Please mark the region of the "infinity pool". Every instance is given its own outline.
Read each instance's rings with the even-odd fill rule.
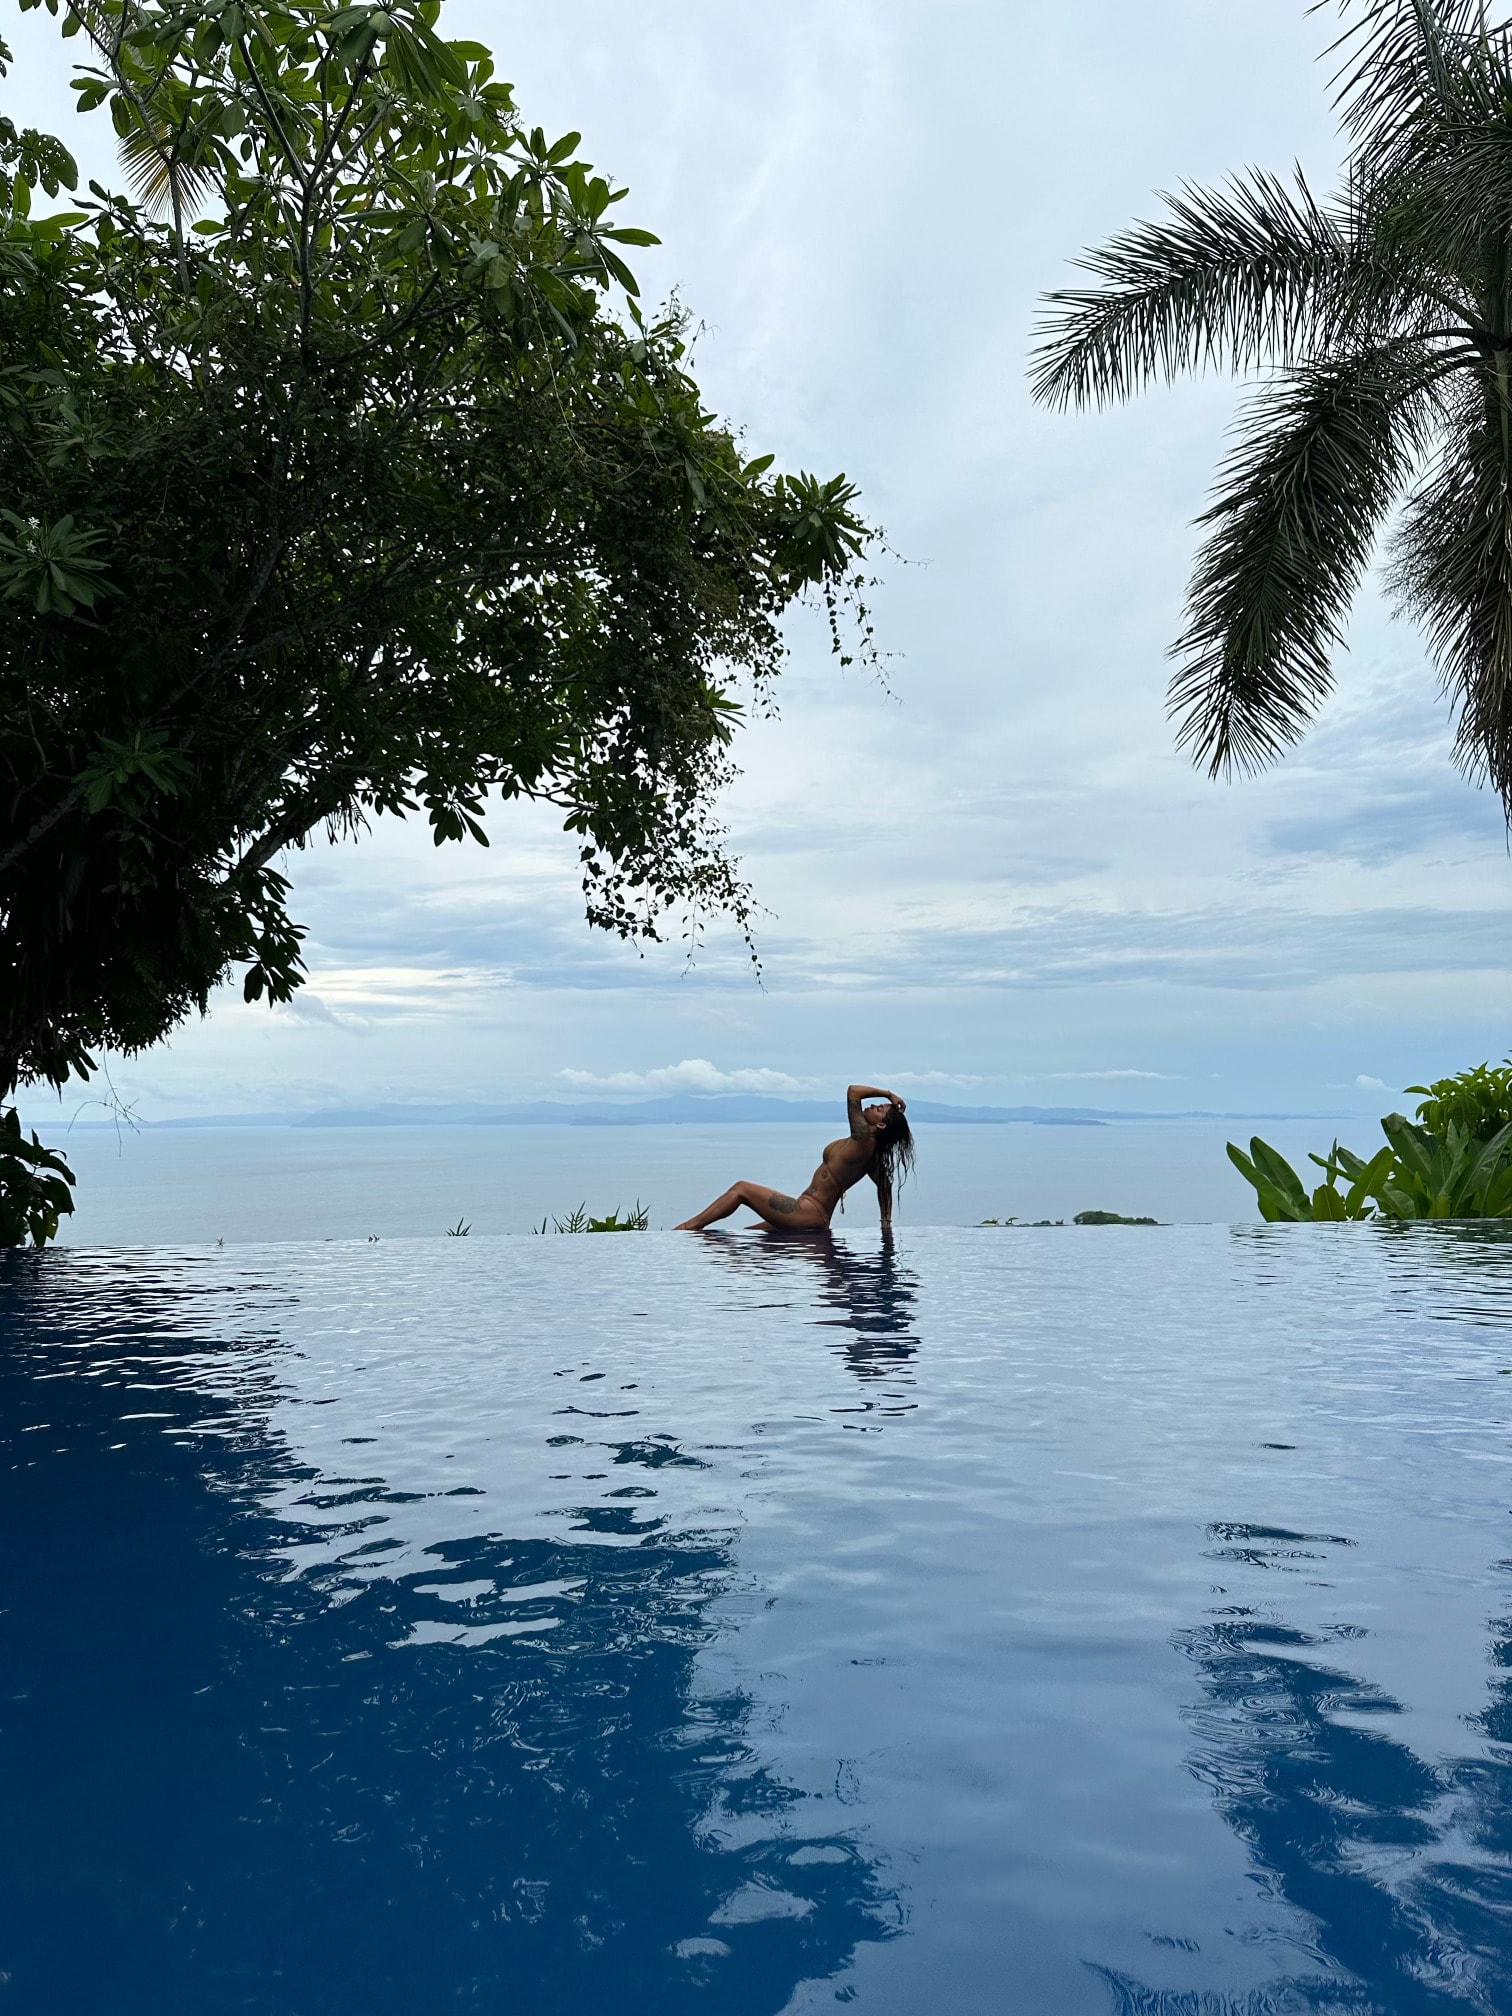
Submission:
[[[1512,1989],[1512,1241],[1449,1228],[966,1230],[785,1241],[766,1234],[428,1241],[4,1257],[0,1272],[4,1551],[0,1573],[0,2011],[69,2016],[386,2016],[819,2011],[1261,2016],[1261,2012],[1507,2012]]]

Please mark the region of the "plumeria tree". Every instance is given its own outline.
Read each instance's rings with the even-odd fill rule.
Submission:
[[[1340,189],[1320,199],[1304,181],[1251,170],[1223,189],[1183,188],[1157,222],[1137,225],[1080,261],[1092,283],[1050,294],[1034,368],[1035,395],[1052,407],[1103,405],[1184,372],[1214,366],[1260,374],[1207,510],[1169,697],[1182,742],[1213,775],[1263,766],[1300,738],[1331,687],[1343,623],[1385,531],[1389,584],[1401,608],[1421,623],[1456,717],[1458,760],[1512,809],[1512,29],[1482,0],[1344,0],[1336,89],[1349,151]]]
[[[713,815],[742,708],[762,705],[780,661],[783,611],[810,592],[830,604],[857,595],[868,537],[846,479],[779,475],[709,414],[690,375],[679,318],[643,314],[627,255],[654,239],[620,220],[623,193],[579,157],[579,137],[527,129],[484,47],[441,38],[435,0],[344,6],[325,0],[20,0],[48,8],[85,58],[75,81],[81,110],[113,121],[129,189],[85,193],[61,142],[0,120],[0,1068],[0,1102],[19,1085],[89,1074],[103,1045],[130,1052],[158,1041],[238,969],[248,998],[286,999],[300,983],[300,928],[289,912],[288,850],[386,814],[425,813],[437,842],[484,838],[489,797],[550,802],[579,842],[589,922],[653,937],[667,913],[748,915],[750,898]]]

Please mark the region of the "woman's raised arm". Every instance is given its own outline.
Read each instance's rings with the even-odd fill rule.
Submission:
[[[851,1133],[858,1138],[864,1138],[868,1130],[862,1114],[862,1101],[873,1098],[889,1101],[901,1111],[905,1110],[905,1103],[898,1095],[881,1087],[864,1084],[851,1084],[847,1092],[847,1111]]]
[[[901,1110],[906,1110],[905,1101],[893,1091],[873,1085],[861,1084],[853,1084],[848,1088],[847,1103],[858,1105],[866,1099],[875,1098],[885,1100],[895,1105]]]

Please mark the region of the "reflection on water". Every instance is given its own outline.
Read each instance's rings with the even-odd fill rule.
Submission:
[[[1405,1708],[1390,1692],[1349,1671],[1338,1655],[1368,1635],[1356,1625],[1311,1632],[1278,1621],[1274,1608],[1234,1604],[1176,1640],[1200,1676],[1204,1703],[1189,1717],[1198,1740],[1189,1765],[1248,1852],[1263,1893],[1300,1910],[1310,1925],[1305,1969],[1252,1995],[1232,1997],[1156,1990],[1104,1969],[1119,2016],[1264,2016],[1283,2009],[1346,2016],[1445,2016],[1470,2009],[1501,2016],[1512,2006],[1512,1865],[1512,1748],[1512,1681],[1500,1681],[1479,1726],[1495,1747],[1485,1756],[1424,1762],[1391,1728]],[[1327,1562],[1331,1551],[1352,1544],[1341,1536],[1224,1524],[1209,1528],[1210,1559],[1261,1569]],[[1504,1619],[1491,1649],[1497,1668],[1512,1668],[1512,1640]]]
[[[918,1281],[900,1260],[893,1236],[883,1233],[877,1251],[843,1244],[828,1229],[796,1234],[773,1233],[752,1238],[709,1235],[705,1246],[732,1272],[778,1289],[791,1289],[794,1271],[810,1276],[819,1306],[834,1313],[809,1320],[840,1333],[836,1341],[847,1365],[868,1391],[863,1404],[847,1411],[893,1415],[911,1410],[912,1364],[919,1347],[915,1329]]]
[[[701,1694],[694,1669],[732,1565],[728,1540],[637,1526],[635,1499],[580,1507],[581,1544],[477,1534],[427,1547],[423,1571],[383,1575],[386,1515],[407,1497],[377,1476],[326,1477],[302,1466],[268,1426],[280,1364],[261,1339],[214,1348],[175,1334],[171,1300],[130,1294],[61,1332],[44,1291],[48,1265],[14,1259],[0,1274],[10,1317],[0,1355],[1,1528],[9,1538],[0,1616],[0,1868],[0,1977],[10,2010],[353,2016],[447,2008],[560,2012],[708,2007],[760,2016],[782,2009],[800,1982],[836,1973],[859,1942],[885,1937],[895,1913],[876,1873],[849,1834],[815,1831],[797,1792],[764,1763],[745,1694]],[[616,1480],[669,1459],[666,1442],[621,1446]]]
[[[1488,1741],[1481,1755],[1426,1761],[1392,1730],[1407,1707],[1387,1689],[1348,1670],[1341,1655],[1370,1634],[1350,1622],[1312,1630],[1287,1621],[1276,1603],[1216,1606],[1208,1623],[1175,1636],[1200,1678],[1204,1702],[1189,1717],[1198,1740],[1189,1765],[1249,1854],[1262,1892],[1297,1909],[1311,1926],[1303,1970],[1250,1996],[1154,1990],[1115,1970],[1102,1970],[1119,2016],[1266,2016],[1280,2010],[1315,2011],[1317,2016],[1446,2016],[1469,2009],[1504,2016],[1512,2004],[1512,1678],[1497,1679],[1489,1706],[1471,1724]],[[1506,1332],[1512,1229],[1480,1225],[1374,1227],[1381,1255],[1383,1335],[1392,1316]],[[1207,1558],[1238,1570],[1320,1574],[1356,1541],[1341,1535],[1218,1521],[1207,1528]],[[1259,1258],[1262,1277],[1285,1287],[1293,1258],[1274,1228],[1235,1228],[1235,1242]],[[1489,1663],[1503,1676],[1512,1668],[1512,1618],[1494,1624]]]
[[[807,2016],[840,2003],[871,2016],[1285,2016],[1508,2016],[1512,1994],[1512,1620],[1505,1620],[1512,1458],[1512,1247],[1496,1240],[1325,1227],[1123,1230],[869,1236],[391,1243],[218,1254],[0,1258],[0,2016],[410,2016],[411,2011]]]

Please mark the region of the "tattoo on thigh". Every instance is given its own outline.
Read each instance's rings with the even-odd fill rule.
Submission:
[[[774,1192],[769,1195],[769,1209],[785,1213],[796,1213],[800,1207],[799,1200],[779,1193]]]

